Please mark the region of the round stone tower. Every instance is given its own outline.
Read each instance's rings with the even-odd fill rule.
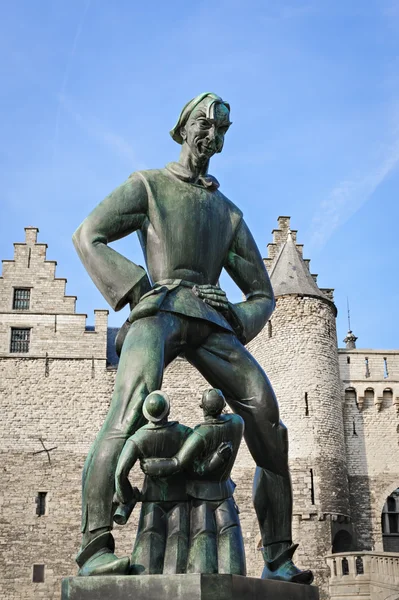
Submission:
[[[347,541],[351,536],[348,482],[346,458],[335,318],[337,313],[330,290],[318,289],[315,276],[309,272],[309,262],[302,259],[302,246],[296,243],[296,231],[290,231],[290,217],[278,217],[279,228],[273,231],[274,239],[268,246],[268,257],[265,261],[276,297],[276,308],[269,322],[259,336],[249,344],[249,348],[269,376],[279,402],[282,419],[288,428],[290,461],[293,489],[293,537],[300,545],[296,559],[300,566],[313,569],[323,597],[327,591],[328,569],[323,557],[332,551],[334,543],[342,532]]]

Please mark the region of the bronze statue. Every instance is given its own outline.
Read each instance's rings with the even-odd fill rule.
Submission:
[[[130,574],[173,574],[186,572],[189,529],[189,508],[184,474],[178,472],[157,479],[146,475],[141,496],[142,505],[137,534],[131,560]],[[192,431],[190,428],[173,421],[168,421],[170,405],[167,395],[160,391],[155,391],[147,396],[143,406],[143,413],[149,423],[141,428],[127,440],[118,462],[115,476],[116,498],[121,504],[129,505],[134,494],[128,479],[129,472],[137,460],[142,460],[149,457],[165,458],[170,457],[177,453]]]
[[[274,296],[262,258],[239,209],[220,192],[218,181],[208,173],[209,160],[214,154],[222,151],[225,135],[230,125],[230,106],[217,95],[205,92],[185,105],[171,135],[182,147],[179,160],[161,169],[136,172],[94,209],[74,234],[74,243],[84,265],[100,291],[116,311],[130,303],[129,326],[124,327],[118,341],[122,348],[112,401],[107,418],[90,451],[83,474],[82,546],[77,558],[81,574],[127,573],[129,567],[125,559],[118,559],[113,552],[112,523],[114,487],[112,483],[119,456],[127,439],[143,424],[142,406],[147,394],[161,387],[164,368],[179,355],[183,356],[199,370],[213,387],[221,389],[231,409],[244,419],[247,445],[257,465],[253,493],[254,504],[260,526],[265,562],[264,578],[311,584],[313,577],[310,571],[299,571],[291,561],[293,552],[291,528],[292,496],[289,472],[287,430],[280,421],[277,401],[266,375],[244,346],[261,331],[274,309]],[[135,231],[138,232],[149,274],[107,245]],[[217,284],[223,267],[246,296],[246,301],[232,305]]]
[[[220,390],[210,389],[203,394],[201,406],[204,412],[205,421],[196,427],[173,458],[164,460],[152,459],[142,461],[142,468],[147,475],[165,477],[184,470],[188,471],[186,489],[191,502],[190,527],[190,546],[188,558],[187,573],[217,573],[246,575],[245,554],[238,509],[233,497],[235,486],[230,477],[244,431],[244,421],[238,414],[221,414],[225,406],[225,400]]]

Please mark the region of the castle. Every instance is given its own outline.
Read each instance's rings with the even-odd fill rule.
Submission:
[[[301,543],[297,555],[298,565],[313,568],[323,598],[336,597],[350,581],[364,582],[371,561],[387,570],[382,580],[399,579],[399,540],[399,431],[399,351],[356,349],[356,337],[349,331],[345,348],[338,348],[332,290],[319,288],[287,217],[280,217],[265,259],[276,296],[276,309],[263,331],[248,346],[270,378],[279,401],[282,419],[288,426],[294,499],[293,521],[294,541]],[[27,227],[24,242],[14,244],[14,260],[4,260],[0,288],[0,395],[1,409],[0,442],[2,482],[0,496],[0,598],[11,600],[58,599],[61,579],[76,572],[74,557],[79,547],[81,472],[90,444],[105,418],[111,397],[117,365],[114,343],[116,329],[107,327],[107,310],[95,310],[94,326],[86,325],[86,315],[75,312],[76,297],[65,295],[66,280],[56,277],[56,262],[46,260],[46,244],[37,241],[37,228]],[[172,403],[171,417],[191,426],[201,421],[200,396],[207,383],[184,359],[178,359],[167,369],[163,387],[170,395]],[[248,575],[260,576],[263,561],[259,553],[260,537],[251,499],[254,463],[244,443],[233,473],[246,548]],[[128,526],[115,528],[118,555],[130,554],[137,512]],[[141,473],[136,468],[134,481],[140,481]]]

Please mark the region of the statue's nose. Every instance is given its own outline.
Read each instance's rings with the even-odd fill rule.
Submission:
[[[213,124],[209,130],[208,129],[208,134],[207,136],[210,141],[214,141],[216,136],[215,126]]]

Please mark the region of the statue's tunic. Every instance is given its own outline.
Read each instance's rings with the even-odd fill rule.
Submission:
[[[163,169],[136,172],[94,209],[75,234],[74,241],[83,263],[98,288],[112,307],[117,311],[129,302],[135,307],[130,320],[150,315],[161,309],[209,321],[228,331],[233,331],[232,322],[240,323],[244,338],[247,342],[262,329],[275,304],[268,276],[257,247],[242,217],[241,211],[214,186],[210,187],[188,182],[173,162]],[[229,319],[194,295],[190,287],[205,284],[217,285],[223,266],[251,302],[230,305],[234,320]],[[137,230],[151,283],[142,267],[136,265],[106,244]],[[190,285],[179,285],[182,280]]]

